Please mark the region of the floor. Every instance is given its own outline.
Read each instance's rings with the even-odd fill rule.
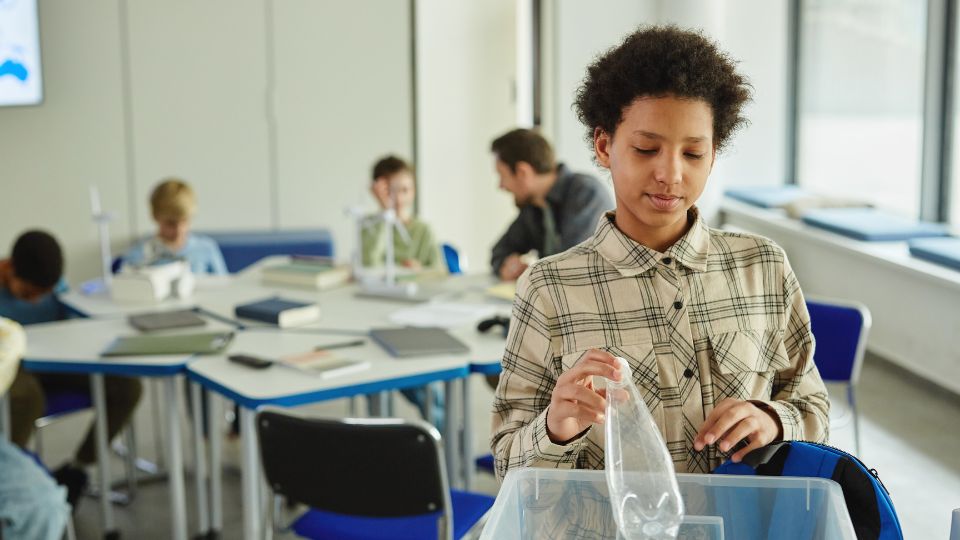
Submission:
[[[876,470],[892,496],[907,539],[947,539],[951,510],[960,506],[960,398],[921,381],[879,358],[868,357],[863,369],[858,394],[861,417],[862,460]],[[140,486],[133,504],[115,509],[117,525],[125,538],[156,539],[169,537],[168,495],[163,482],[147,482]],[[240,506],[239,439],[228,437],[224,444],[224,538],[240,538],[242,531],[242,518]],[[66,459],[89,416],[79,415],[46,428],[44,433],[45,461],[54,464]],[[480,377],[471,381],[474,398],[471,415],[480,436],[476,437],[476,454],[488,452],[489,406],[492,394]],[[833,398],[832,444],[853,451],[852,417],[844,405],[844,389],[830,387]],[[152,416],[153,402],[148,394],[137,414],[140,456],[156,461]],[[99,508],[96,499],[84,498],[74,518],[78,539],[100,537]],[[196,533],[195,498],[192,487],[190,440],[184,432],[187,471],[187,498],[190,533]],[[325,415],[345,415],[348,409],[347,401],[341,400],[307,408],[312,412]],[[495,493],[497,484],[490,476],[479,475],[477,490]],[[396,411],[401,416],[413,417],[415,411],[400,398],[395,397]],[[114,470],[118,479],[122,473],[121,461],[116,460]]]

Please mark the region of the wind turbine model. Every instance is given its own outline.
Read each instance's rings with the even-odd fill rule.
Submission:
[[[93,221],[97,224],[99,240],[102,270],[102,280],[104,288],[109,289],[111,284],[112,276],[112,262],[110,246],[109,227],[109,222],[113,220],[113,214],[102,210],[102,206],[99,191],[96,186],[90,186],[89,189],[91,209]]]
[[[409,299],[414,297],[418,290],[417,284],[412,282],[402,283],[397,282],[397,272],[395,260],[395,246],[393,230],[396,230],[404,241],[410,242],[410,235],[399,218],[395,209],[395,198],[390,194],[393,205],[383,209],[380,213],[372,216],[365,216],[359,207],[348,207],[347,212],[356,222],[355,246],[352,259],[354,274],[363,291],[363,296],[378,296],[390,298]],[[362,237],[363,229],[373,226],[379,222],[383,222],[386,236],[386,258],[383,274],[364,268],[362,258]]]

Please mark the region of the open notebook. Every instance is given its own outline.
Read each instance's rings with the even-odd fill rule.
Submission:
[[[370,367],[370,363],[366,361],[342,358],[330,351],[324,350],[318,350],[279,357],[278,362],[324,379],[340,376],[365,370]]]

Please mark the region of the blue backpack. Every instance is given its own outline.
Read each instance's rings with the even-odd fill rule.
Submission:
[[[873,469],[869,469],[853,455],[829,446],[810,442],[786,441],[768,445],[751,452],[739,463],[728,461],[715,469],[714,474],[818,477],[831,479],[839,484],[858,540],[902,540],[903,536],[896,513],[888,492]],[[771,505],[765,514],[770,516],[770,523],[752,523],[746,518],[739,528],[737,538],[816,538],[815,522],[797,515],[793,501],[777,500],[762,500],[757,493],[756,505]],[[765,531],[770,533],[758,536],[757,531]],[[758,512],[753,518],[760,520]],[[790,531],[788,536],[782,531]]]

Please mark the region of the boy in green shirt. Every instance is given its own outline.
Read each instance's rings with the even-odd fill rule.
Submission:
[[[395,229],[393,233],[395,263],[399,266],[413,270],[429,269],[437,267],[440,262],[439,250],[431,227],[413,215],[413,209],[416,189],[412,165],[395,156],[387,156],[377,161],[373,168],[371,192],[382,210],[391,208],[395,210],[398,222],[406,229],[408,239]],[[362,262],[364,266],[379,266],[385,264],[387,238],[385,232],[386,225],[377,215],[370,215],[365,221],[362,231]]]

